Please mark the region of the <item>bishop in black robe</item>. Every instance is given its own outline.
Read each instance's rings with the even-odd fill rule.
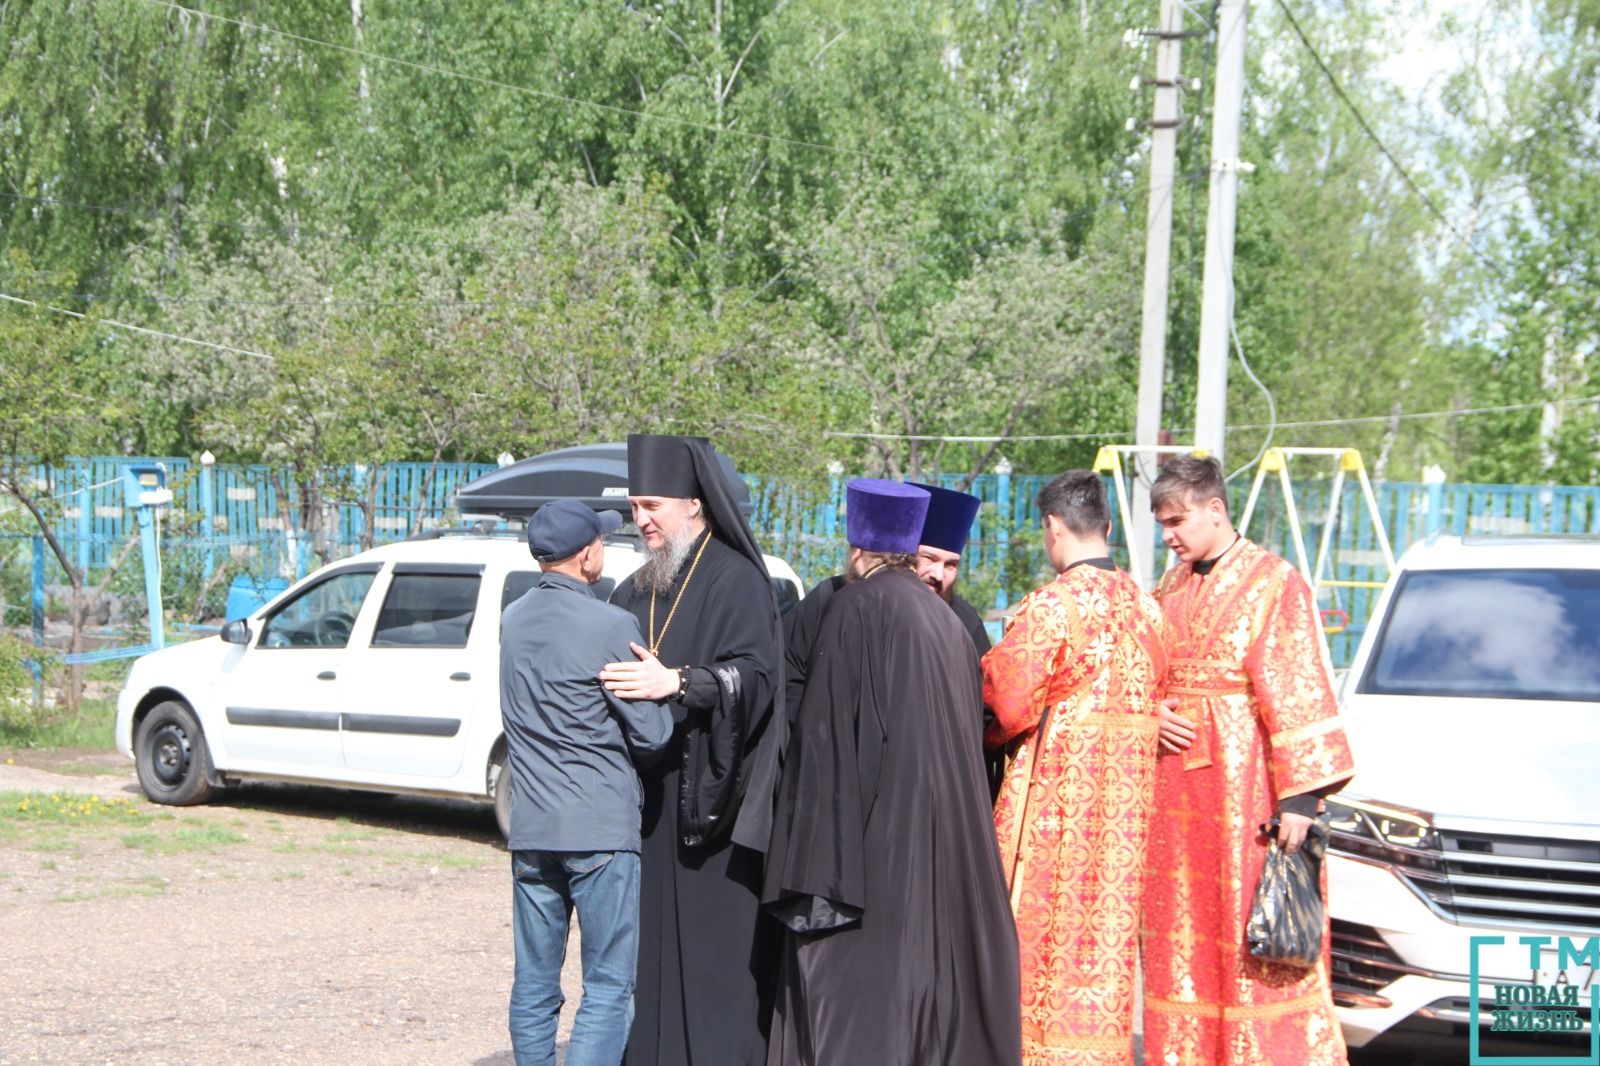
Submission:
[[[830,1066],[841,1063],[881,1066],[1015,1066],[1020,1060],[1020,1001],[1017,941],[996,845],[981,750],[981,683],[976,652],[955,615],[906,568],[885,565],[836,591],[818,630],[802,701],[789,739],[763,894],[766,907],[786,926],[768,1066]]]
[[[654,596],[631,577],[618,584],[610,601],[634,613],[647,640],[659,637],[656,656],[663,665],[688,668],[683,694],[667,701],[674,714],[675,732],[661,760],[642,771],[640,932],[634,1018],[624,1062],[628,1066],[760,1066],[766,1059],[766,1026],[775,967],[776,926],[758,910],[763,852],[769,834],[773,781],[762,783],[764,774],[776,775],[776,755],[766,746],[782,741],[769,726],[775,692],[781,688],[781,631],[775,595],[746,524],[715,480],[710,447],[699,438],[642,438],[656,450],[683,441],[694,469],[669,471],[672,476],[640,469],[639,438],[630,438],[630,491],[702,499],[710,525],[669,587]],[[767,799],[741,805],[747,789]]]

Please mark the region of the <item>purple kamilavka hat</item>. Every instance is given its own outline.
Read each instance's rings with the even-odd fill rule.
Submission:
[[[928,491],[908,484],[880,479],[854,479],[847,484],[847,538],[850,545],[869,552],[914,554],[918,549],[930,499]]]

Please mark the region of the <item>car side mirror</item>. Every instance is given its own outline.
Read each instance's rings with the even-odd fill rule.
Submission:
[[[223,626],[220,632],[221,639],[226,643],[244,645],[249,644],[252,634],[246,619],[237,619],[228,622]]]

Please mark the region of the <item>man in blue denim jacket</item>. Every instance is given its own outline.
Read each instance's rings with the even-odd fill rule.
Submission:
[[[603,664],[634,657],[629,644],[644,641],[633,614],[595,599],[589,587],[602,577],[603,536],[620,525],[620,514],[594,511],[577,500],[563,499],[542,507],[528,523],[528,546],[543,570],[536,585],[503,612],[501,651],[501,701],[513,794],[509,848],[513,853],[515,974],[508,1016],[517,1066],[554,1066],[557,1018],[564,999],[560,986],[571,909],[576,907],[582,932],[583,995],[566,1057],[566,1066],[616,1066],[621,1058],[632,1018],[638,944],[639,869],[641,788],[634,760],[647,761],[665,746],[673,731],[670,710],[657,702],[620,700],[597,677]]]

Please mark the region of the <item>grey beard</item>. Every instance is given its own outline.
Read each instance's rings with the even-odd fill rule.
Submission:
[[[675,533],[667,536],[661,549],[652,549],[646,546],[647,559],[636,572],[635,582],[637,587],[662,595],[669,591],[688,558],[698,538],[699,534],[686,525]]]

